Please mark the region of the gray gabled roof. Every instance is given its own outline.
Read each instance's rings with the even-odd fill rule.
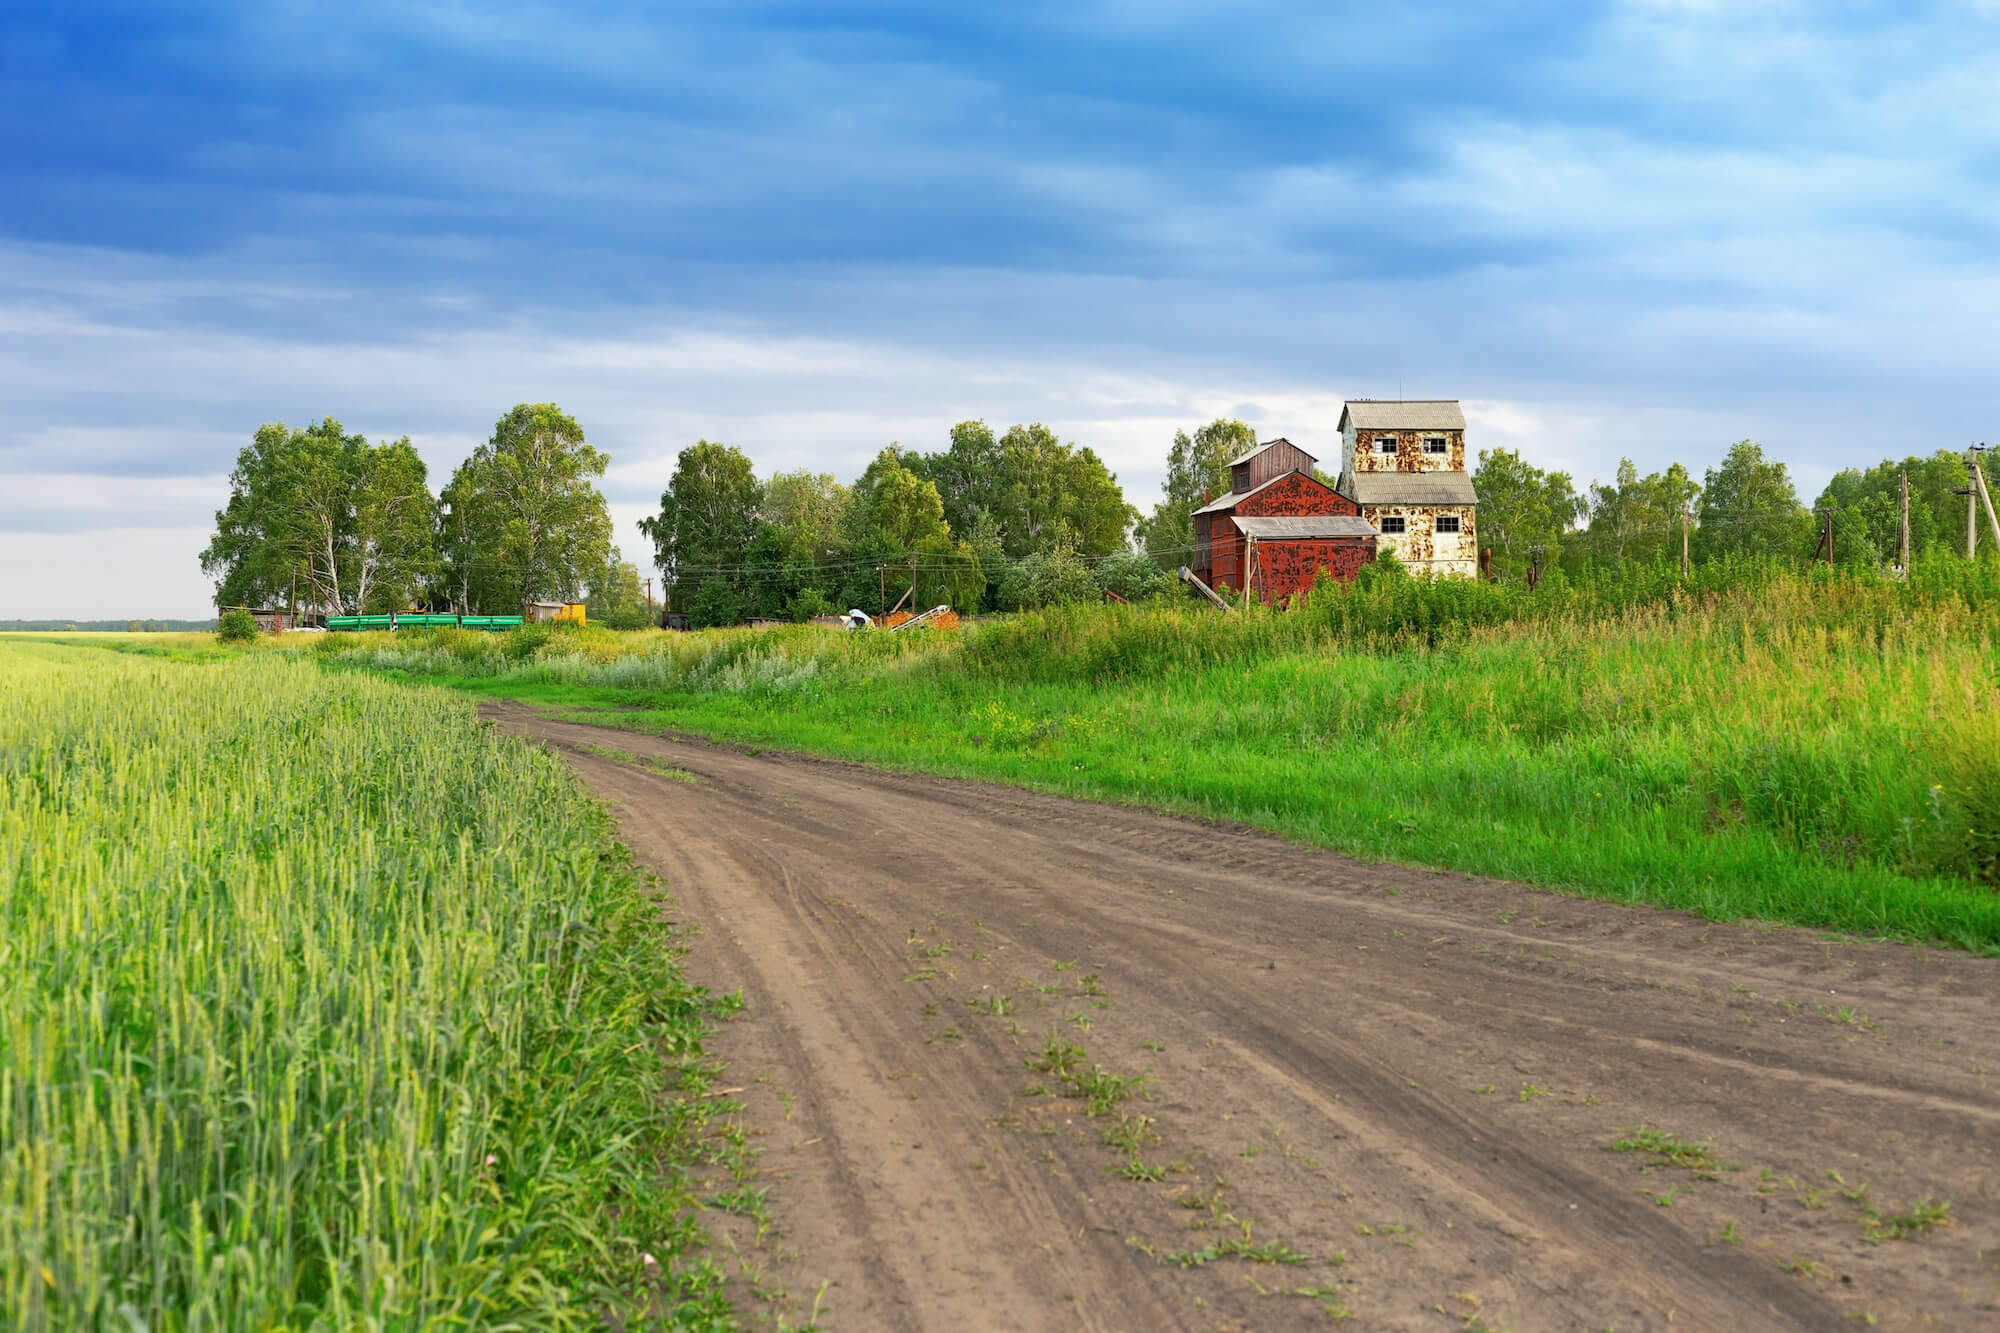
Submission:
[[[1363,505],[1477,505],[1477,495],[1468,475],[1462,472],[1361,472],[1352,475],[1350,497]]]
[[[1247,536],[1262,539],[1289,539],[1370,537],[1380,535],[1375,527],[1362,518],[1343,515],[1326,516],[1232,517],[1235,526]]]
[[[1457,400],[1348,400],[1344,406],[1341,426],[1343,430],[1349,422],[1358,430],[1465,430],[1466,422]]]
[[[1292,443],[1284,437],[1279,437],[1256,445],[1240,456],[1230,461],[1227,466],[1232,467],[1248,462],[1266,450],[1278,444],[1284,444],[1297,450],[1317,463],[1317,458]]]

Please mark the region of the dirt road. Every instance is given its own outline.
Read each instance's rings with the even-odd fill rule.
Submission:
[[[494,705],[499,725],[557,747],[615,810],[627,845],[664,877],[701,934],[687,965],[696,979],[747,1000],[716,1044],[748,1106],[772,1230],[745,1252],[753,1280],[789,1294],[784,1316],[803,1321],[823,1283],[822,1326],[836,1330],[1318,1328],[1348,1312],[1361,1329],[1749,1330],[1857,1326],[2000,1329],[2000,966],[1989,960],[1572,900],[1467,877],[1358,863],[1255,833],[988,786],[546,720],[514,705]]]

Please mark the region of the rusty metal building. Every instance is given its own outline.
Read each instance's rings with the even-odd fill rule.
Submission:
[[[1413,572],[1474,578],[1478,574],[1477,498],[1466,467],[1465,420],[1457,400],[1351,400],[1345,404],[1340,422],[1343,453],[1338,490],[1357,504],[1358,512],[1380,532],[1379,549],[1392,550]]]
[[[1313,476],[1314,457],[1282,438],[1259,445],[1230,463],[1231,492],[1204,505],[1193,516],[1195,551],[1191,569],[1212,588],[1249,592],[1270,605],[1310,588],[1322,569],[1347,582],[1376,555],[1376,530],[1362,518],[1358,503]]]

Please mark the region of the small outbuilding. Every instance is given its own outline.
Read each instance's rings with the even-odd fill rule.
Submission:
[[[256,621],[260,633],[279,634],[297,627],[297,618],[286,608],[239,608],[249,610]]]
[[[585,623],[585,604],[536,601],[524,603],[523,622],[563,622],[581,624]]]

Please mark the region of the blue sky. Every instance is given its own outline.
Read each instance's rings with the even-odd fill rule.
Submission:
[[[701,436],[742,446],[762,471],[810,465],[851,477],[884,442],[938,448],[955,419],[1042,420],[1107,457],[1138,504],[1152,503],[1172,431],[1229,413],[1330,457],[1343,398],[1446,395],[1467,401],[1474,446],[1509,446],[1589,482],[1629,454],[1647,471],[1679,458],[1699,470],[1747,435],[1790,463],[1809,498],[1836,468],[2000,436],[1992,390],[2000,308],[2000,4],[1208,5],[1149,3],[522,5],[461,7],[31,3],[0,24],[0,569],[0,617],[201,615],[210,592],[196,564],[235,453],[260,421],[333,415],[376,438],[411,434],[441,480],[514,401],[559,401],[615,459],[606,486],[628,555],[681,447]]]

